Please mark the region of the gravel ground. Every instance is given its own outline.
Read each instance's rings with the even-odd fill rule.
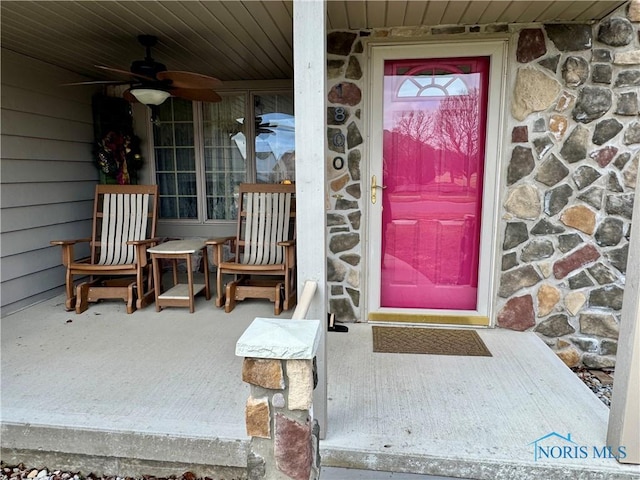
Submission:
[[[58,470],[54,470],[50,471],[46,468],[38,468],[26,467],[23,463],[16,466],[7,466],[4,462],[0,462],[0,466],[2,471],[0,479],[5,480],[19,480],[23,479],[34,480],[135,480],[131,477],[107,476],[99,477],[91,473],[85,475],[79,472],[65,472]],[[166,480],[196,480],[197,478],[192,472],[187,472],[179,476],[174,476],[166,477]],[[139,480],[161,480],[156,477],[145,475]],[[207,476],[204,480],[211,480]]]
[[[573,369],[574,373],[583,381],[606,406],[610,407],[613,382],[613,371],[595,371],[582,368],[577,369]]]
[[[96,476],[91,473],[87,474],[80,472],[65,472],[58,470],[50,470],[45,467],[34,468],[20,464],[16,466],[12,465],[8,465],[0,461],[1,474],[0,475],[0,480],[117,480],[165,480],[152,476],[145,476],[134,479],[130,477],[107,476],[101,477]],[[613,384],[613,371],[595,371],[582,368],[577,368],[572,370],[598,397],[605,405],[610,406],[612,388]],[[198,480],[194,474],[189,471],[179,476],[172,476],[165,478],[168,480]],[[205,476],[205,480],[212,480]]]

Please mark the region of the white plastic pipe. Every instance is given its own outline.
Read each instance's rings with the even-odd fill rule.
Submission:
[[[307,280],[305,282],[303,290],[293,314],[291,319],[298,320],[305,319],[310,306],[312,300],[317,288],[317,282]]]

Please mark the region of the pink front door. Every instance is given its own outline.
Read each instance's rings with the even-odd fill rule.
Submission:
[[[392,308],[461,310],[475,310],[477,306],[478,276],[487,101],[489,57],[389,60],[384,61],[383,145],[382,241],[380,306]]]

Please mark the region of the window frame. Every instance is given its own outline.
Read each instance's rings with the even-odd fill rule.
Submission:
[[[207,219],[206,171],[205,160],[203,102],[193,101],[192,106],[194,130],[194,141],[197,203],[197,218],[158,218],[159,224],[200,226],[207,225],[235,225],[238,220]],[[293,102],[294,94],[292,81],[287,80],[283,81],[258,82],[225,82],[226,88],[217,91],[221,96],[230,95],[245,95],[245,118],[255,118],[255,97],[263,95],[290,95]],[[247,163],[245,182],[254,182],[256,178],[255,122],[247,122],[245,136],[252,140],[246,142],[246,154],[252,161]],[[147,120],[147,139],[148,163],[150,167],[149,175],[153,183],[157,183],[156,161],[154,135],[151,109],[147,108],[146,116]]]

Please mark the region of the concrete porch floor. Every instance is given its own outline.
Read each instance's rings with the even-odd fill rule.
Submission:
[[[244,427],[244,407],[250,388],[241,381],[241,359],[234,355],[236,341],[254,317],[274,317],[271,303],[260,301],[242,301],[230,315],[198,296],[194,315],[183,308],[168,308],[159,313],[151,306],[127,316],[121,302],[102,302],[80,315],[65,311],[62,295],[1,319],[1,384],[2,460],[10,463],[24,453],[50,467],[74,466],[86,473],[99,468],[140,473],[181,473],[182,469],[233,479],[246,465],[248,439]],[[620,464],[614,459],[549,459],[535,461],[532,442],[554,431],[590,449],[605,446],[608,409],[534,334],[499,330],[479,330],[493,357],[465,357],[372,353],[370,324],[351,324],[349,333],[328,332],[328,427],[326,439],[321,442],[322,479],[415,478],[407,473],[469,479],[640,479],[640,467]],[[230,467],[211,471],[205,467],[213,463]],[[376,474],[362,470],[399,473]]]

